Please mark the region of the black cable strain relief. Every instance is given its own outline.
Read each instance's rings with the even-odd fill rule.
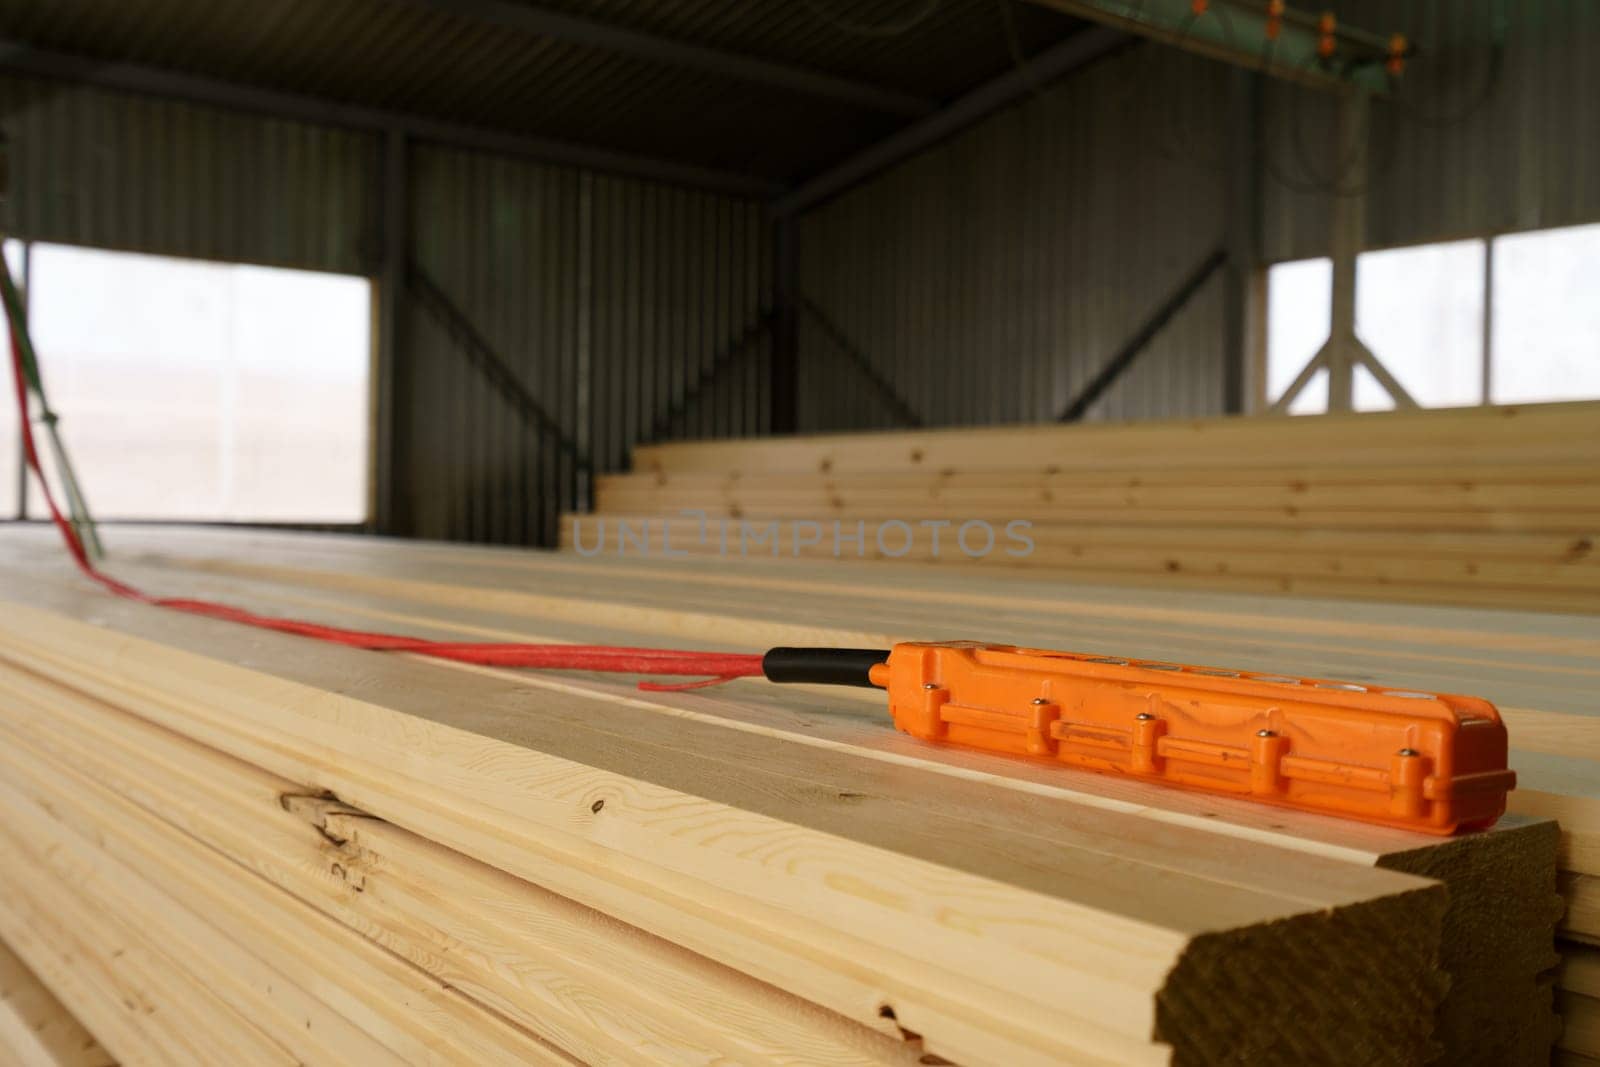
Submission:
[[[767,651],[763,658],[763,673],[768,680],[777,683],[840,685],[860,687],[874,687],[869,675],[872,666],[886,662],[889,656],[888,650],[833,648],[805,648],[779,647]]]

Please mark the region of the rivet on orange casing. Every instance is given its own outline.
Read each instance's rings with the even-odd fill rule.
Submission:
[[[886,688],[896,727],[922,739],[996,751],[1434,834],[1489,827],[1502,815],[1516,776],[1507,767],[1507,732],[1495,708],[1481,698],[971,642],[901,643],[872,672],[872,681]]]

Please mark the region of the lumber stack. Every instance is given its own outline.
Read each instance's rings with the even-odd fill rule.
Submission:
[[[0,935],[122,1062],[960,1063],[1545,1063],[1553,1037],[1557,849],[1567,872],[1566,939],[1600,937],[1578,878],[1594,871],[1597,796],[1562,791],[1597,751],[1574,702],[1587,698],[1595,642],[1570,617],[1324,604],[1196,594],[1174,597],[864,565],[718,567],[703,561],[618,561],[349,538],[133,529],[111,531],[115,575],[161,593],[215,598],[267,613],[438,638],[759,648],[781,643],[879,645],[939,627],[997,639],[1476,691],[1506,704],[1520,760],[1548,758],[1533,808],[1488,832],[1446,840],[915,742],[893,731],[872,694],[735,684],[689,693],[641,693],[614,678],[495,671],[329,646],[112,599],[76,577],[40,530],[0,536],[0,826]],[[1568,1049],[1583,1052],[1591,957],[1573,949],[1560,976]]]
[[[1589,612],[1600,611],[1600,403],[1585,403],[1288,418],[1230,418],[1127,424],[1026,426],[664,444],[636,449],[633,472],[598,478],[595,515],[566,518],[565,543],[607,554],[711,553],[735,559],[749,556],[883,558],[989,568],[1029,567],[1093,581]],[[1021,519],[1032,549],[1004,531]],[[958,545],[962,524],[982,520],[994,535],[975,525]]]

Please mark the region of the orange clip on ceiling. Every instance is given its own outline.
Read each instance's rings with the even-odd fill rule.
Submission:
[[[919,738],[1042,759],[1434,834],[1488,827],[1502,814],[1516,775],[1507,768],[1507,732],[1494,706],[1480,699],[1311,679],[968,642],[901,643],[871,671],[871,682],[887,689],[896,727]]]
[[[1324,59],[1330,59],[1338,49],[1335,35],[1337,30],[1337,18],[1332,12],[1327,12],[1319,16],[1317,27],[1318,35],[1317,54]]]
[[[1385,67],[1389,74],[1397,77],[1403,73],[1407,54],[1409,49],[1409,44],[1405,35],[1397,32],[1391,35]]]

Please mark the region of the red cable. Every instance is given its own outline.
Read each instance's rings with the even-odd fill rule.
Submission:
[[[581,670],[637,674],[706,675],[705,680],[671,684],[640,682],[640,688],[653,691],[691,689],[717,684],[737,678],[763,675],[761,654],[701,652],[631,647],[545,644],[444,642],[400,635],[355,630],[259,614],[220,603],[195,599],[155,597],[100,572],[89,558],[76,529],[60,512],[45,476],[33,438],[16,324],[9,324],[13,375],[21,421],[25,460],[37,478],[53,522],[80,571],[114,595],[150,605],[369,650],[409,652],[458,662],[500,667]]]

